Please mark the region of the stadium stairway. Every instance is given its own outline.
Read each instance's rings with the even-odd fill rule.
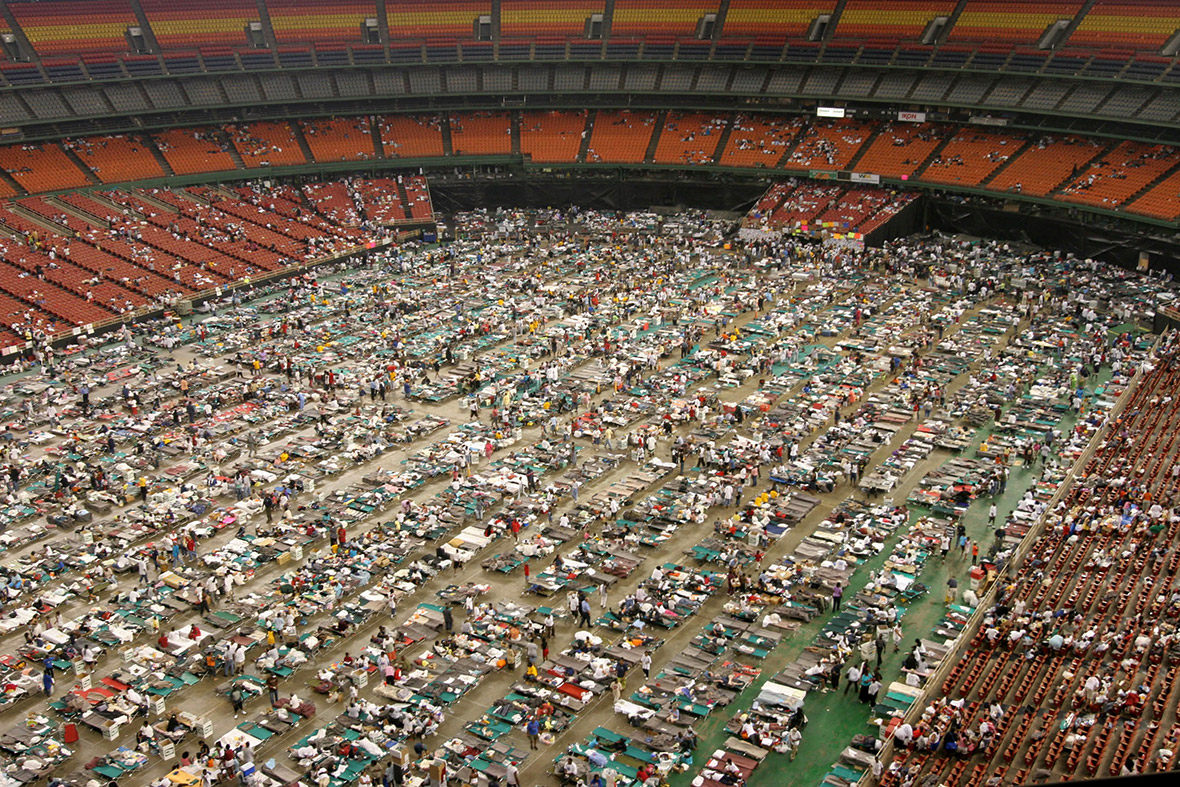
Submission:
[[[511,153],[515,156],[521,155],[521,151],[520,116],[520,112],[511,112],[509,116],[510,127]]]
[[[721,158],[728,144],[735,121],[735,117],[736,113],[730,113],[719,137],[717,147],[711,160],[710,163],[714,165],[720,164]]]
[[[935,43],[940,44],[945,43],[950,32],[958,21],[967,3],[967,0],[958,0],[957,4],[954,10],[950,15],[947,22],[938,37]]]
[[[158,147],[153,137],[149,134],[143,136],[148,150],[149,150],[165,174],[170,177],[176,174]]]
[[[1124,207],[1130,205],[1145,194],[1176,173],[1180,168],[1180,161],[1177,161],[1174,165],[1162,173],[1156,178],[1134,193],[1128,198],[1121,203]],[[1180,708],[1178,708],[1178,714],[1180,714]]]
[[[400,204],[401,205],[404,218],[408,219],[412,218],[409,198],[404,184],[400,177],[397,182],[397,188]]]
[[[935,147],[921,164],[920,166],[915,169],[912,179],[920,181],[925,171],[930,164],[938,159],[949,142],[954,138],[954,134],[947,134],[940,142],[937,147]]]
[[[585,163],[589,149],[590,141],[595,122],[597,115],[597,110],[591,109],[587,115],[585,128],[582,135],[582,139],[578,154],[576,159],[577,163]]]
[[[240,153],[227,134],[220,130],[215,133],[224,142],[224,149],[233,161],[237,169],[246,169],[245,164]]]
[[[76,166],[80,169],[87,179],[94,185],[101,185],[101,181],[97,176],[77,155],[69,146],[58,145],[64,152],[66,157]]]
[[[856,152],[847,164],[846,169],[852,171],[856,171],[856,166],[873,144],[886,124],[876,124],[872,132],[869,136]]]
[[[298,143],[303,154],[308,162],[316,162],[317,160],[314,156],[301,127],[300,123],[296,122],[289,122],[293,131],[294,137]]]
[[[453,155],[453,144],[449,113],[442,113],[439,125],[442,137],[443,145],[443,155],[448,157]]]
[[[792,140],[785,148],[783,153],[777,161],[775,165],[775,170],[782,170],[796,149],[805,139],[808,124],[804,123]]]
[[[668,110],[660,110],[657,114],[653,126],[653,130],[649,144],[644,156],[643,163],[648,164],[653,163],[655,154],[657,149],[664,125],[667,119],[668,114]]]
[[[999,166],[977,184],[979,188],[984,188],[1001,172],[1026,151],[1033,143],[1032,139],[1025,139],[1022,145]]]
[[[15,194],[22,195],[28,193],[26,189],[22,186],[6,171],[0,170],[0,179],[12,189]]]
[[[1055,195],[1062,193],[1063,189],[1075,180],[1076,176],[1087,169],[1090,163],[1101,161],[1105,159],[1111,152],[1121,144],[1119,140],[1112,140],[1096,155],[1089,159],[1089,163],[1080,167],[1077,173],[1072,173],[1068,175],[1049,192],[1047,196],[1051,197]]]
[[[370,116],[369,119],[370,132],[372,139],[375,153],[378,158],[383,158],[386,156],[380,132],[380,123],[376,117]]]

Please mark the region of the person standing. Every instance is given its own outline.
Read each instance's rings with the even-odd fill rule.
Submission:
[[[645,651],[640,660],[640,665],[644,673],[646,679],[650,679],[650,675],[652,662],[650,651]]]
[[[843,589],[841,584],[837,582],[832,592],[832,597],[834,610],[839,611],[843,594]]]
[[[538,747],[537,745],[540,729],[540,722],[534,717],[529,720],[526,726],[526,732],[529,740],[530,748],[535,751]]]

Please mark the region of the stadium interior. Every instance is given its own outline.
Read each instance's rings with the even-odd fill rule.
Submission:
[[[991,787],[1162,774],[1176,769],[1180,722],[1180,346],[1174,277],[1180,257],[1180,1],[1162,0],[0,0],[0,687],[0,787],[372,786],[765,787]]]

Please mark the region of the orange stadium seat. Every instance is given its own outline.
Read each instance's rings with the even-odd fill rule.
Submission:
[[[248,41],[245,31],[249,23],[260,19],[256,2],[252,0],[202,0],[199,8],[190,7],[175,0],[140,0],[143,11],[159,45],[167,49],[194,49],[207,45],[246,46]]]
[[[946,130],[934,124],[895,122],[886,124],[856,164],[856,169],[861,172],[877,174],[886,177],[912,177],[945,137]]]
[[[130,48],[125,35],[128,28],[139,24],[128,0],[96,0],[84,3],[84,11],[79,3],[62,0],[42,0],[38,2],[9,3],[8,7],[20,28],[40,55],[77,55],[91,53],[127,53]]]
[[[938,183],[968,186],[977,186],[1019,150],[1024,140],[1017,134],[996,133],[976,128],[963,128],[945,145],[939,155],[920,175],[920,180]]]
[[[31,193],[81,187],[90,183],[85,175],[55,143],[24,143],[0,147],[0,165],[24,188]]]
[[[820,122],[814,121],[801,133],[798,143],[784,164],[787,169],[805,169],[835,170],[844,169],[871,134],[871,128],[868,124],[847,119]]]
[[[354,184],[354,193],[359,197],[369,221],[379,224],[386,224],[403,221],[407,218],[405,208],[402,202],[397,181],[389,178],[375,178],[362,180]]]
[[[246,167],[259,167],[303,164],[307,162],[292,128],[287,123],[277,122],[259,122],[226,127],[226,132],[240,155]]]
[[[171,129],[152,133],[157,146],[176,175],[226,171],[237,169],[235,162],[226,150],[226,145],[218,129],[203,128]]]
[[[1159,51],[1180,27],[1180,6],[1173,0],[1096,0],[1068,41],[1074,45],[1130,47],[1139,50]]]
[[[300,42],[362,42],[361,28],[366,18],[376,18],[377,13],[375,0],[336,0],[328,4],[321,0],[265,0],[275,38],[281,43]]]
[[[783,157],[806,122],[803,117],[781,118],[755,115],[737,114],[734,119],[731,132],[719,161],[721,166],[774,168]]]
[[[398,115],[379,118],[379,131],[386,157],[393,158],[441,157],[444,153],[440,118],[436,115]]]
[[[446,40],[473,39],[476,20],[482,16],[492,16],[492,0],[386,0],[387,21],[391,40],[408,39],[442,39]]]
[[[628,110],[599,111],[595,120],[586,157],[587,163],[642,163],[651,140],[656,116],[654,112],[632,112]]]
[[[780,41],[789,38],[804,38],[811,24],[818,15],[831,13],[837,4],[834,0],[732,0],[725,18],[723,31],[726,36],[745,37]]]
[[[969,0],[950,32],[948,40],[1034,45],[1051,24],[1063,19],[1073,19],[1082,6],[1082,1],[1029,3],[1024,0]]]
[[[529,156],[534,162],[573,163],[577,158],[585,129],[587,113],[583,111],[553,111],[549,112],[522,112],[520,120],[520,140],[521,154]]]
[[[657,164],[689,164],[696,165],[713,163],[719,142],[727,121],[726,117],[714,114],[669,112],[665,120],[653,159]]]
[[[1161,181],[1128,206],[1130,212],[1136,213],[1168,221],[1175,221],[1180,218],[1180,172],[1176,172]]]
[[[1177,150],[1171,146],[1161,145],[1151,145],[1135,142],[1123,142],[1094,162],[1067,186],[1061,190],[1059,199],[1107,208],[1116,208],[1171,168],[1176,160]]]
[[[424,220],[433,217],[433,212],[429,189],[425,178],[421,176],[414,176],[405,180],[404,185],[410,214],[410,218]]]
[[[1044,136],[1017,156],[987,184],[990,190],[1042,197],[1047,195],[1068,179],[1076,176],[1077,172],[1101,152],[1104,146],[1094,141],[1078,137],[1064,137]]]
[[[64,145],[75,152],[103,184],[150,178],[162,178],[165,174],[146,142],[134,135],[110,135],[108,136],[77,138],[65,141]]]
[[[453,113],[449,117],[453,154],[458,155],[487,155],[510,154],[512,150],[511,127],[511,115],[506,112],[468,112],[463,114]]]
[[[299,121],[305,139],[316,161],[322,162],[352,160],[367,160],[375,157],[374,145],[368,117],[363,116],[358,118],[344,119],[323,119]]]
[[[700,20],[707,14],[716,14],[719,9],[719,0],[616,0],[610,30],[612,36],[625,36],[667,38],[695,35]]]
[[[950,17],[957,3],[952,0],[937,2],[918,0],[847,0],[837,24],[836,33],[837,38],[898,41],[919,41],[928,24],[936,17],[943,16]]]
[[[555,4],[545,4],[529,0],[502,0],[500,28],[503,37],[516,38],[554,36],[569,38],[579,38],[585,35],[587,21],[595,14],[604,14],[605,0],[585,0]]]

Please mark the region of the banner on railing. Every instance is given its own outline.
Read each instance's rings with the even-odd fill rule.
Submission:
[[[880,176],[877,174],[852,172],[850,175],[850,181],[855,183],[878,184],[880,183]]]
[[[926,121],[927,117],[926,112],[903,111],[899,111],[897,115],[898,120],[906,122],[921,123]]]

